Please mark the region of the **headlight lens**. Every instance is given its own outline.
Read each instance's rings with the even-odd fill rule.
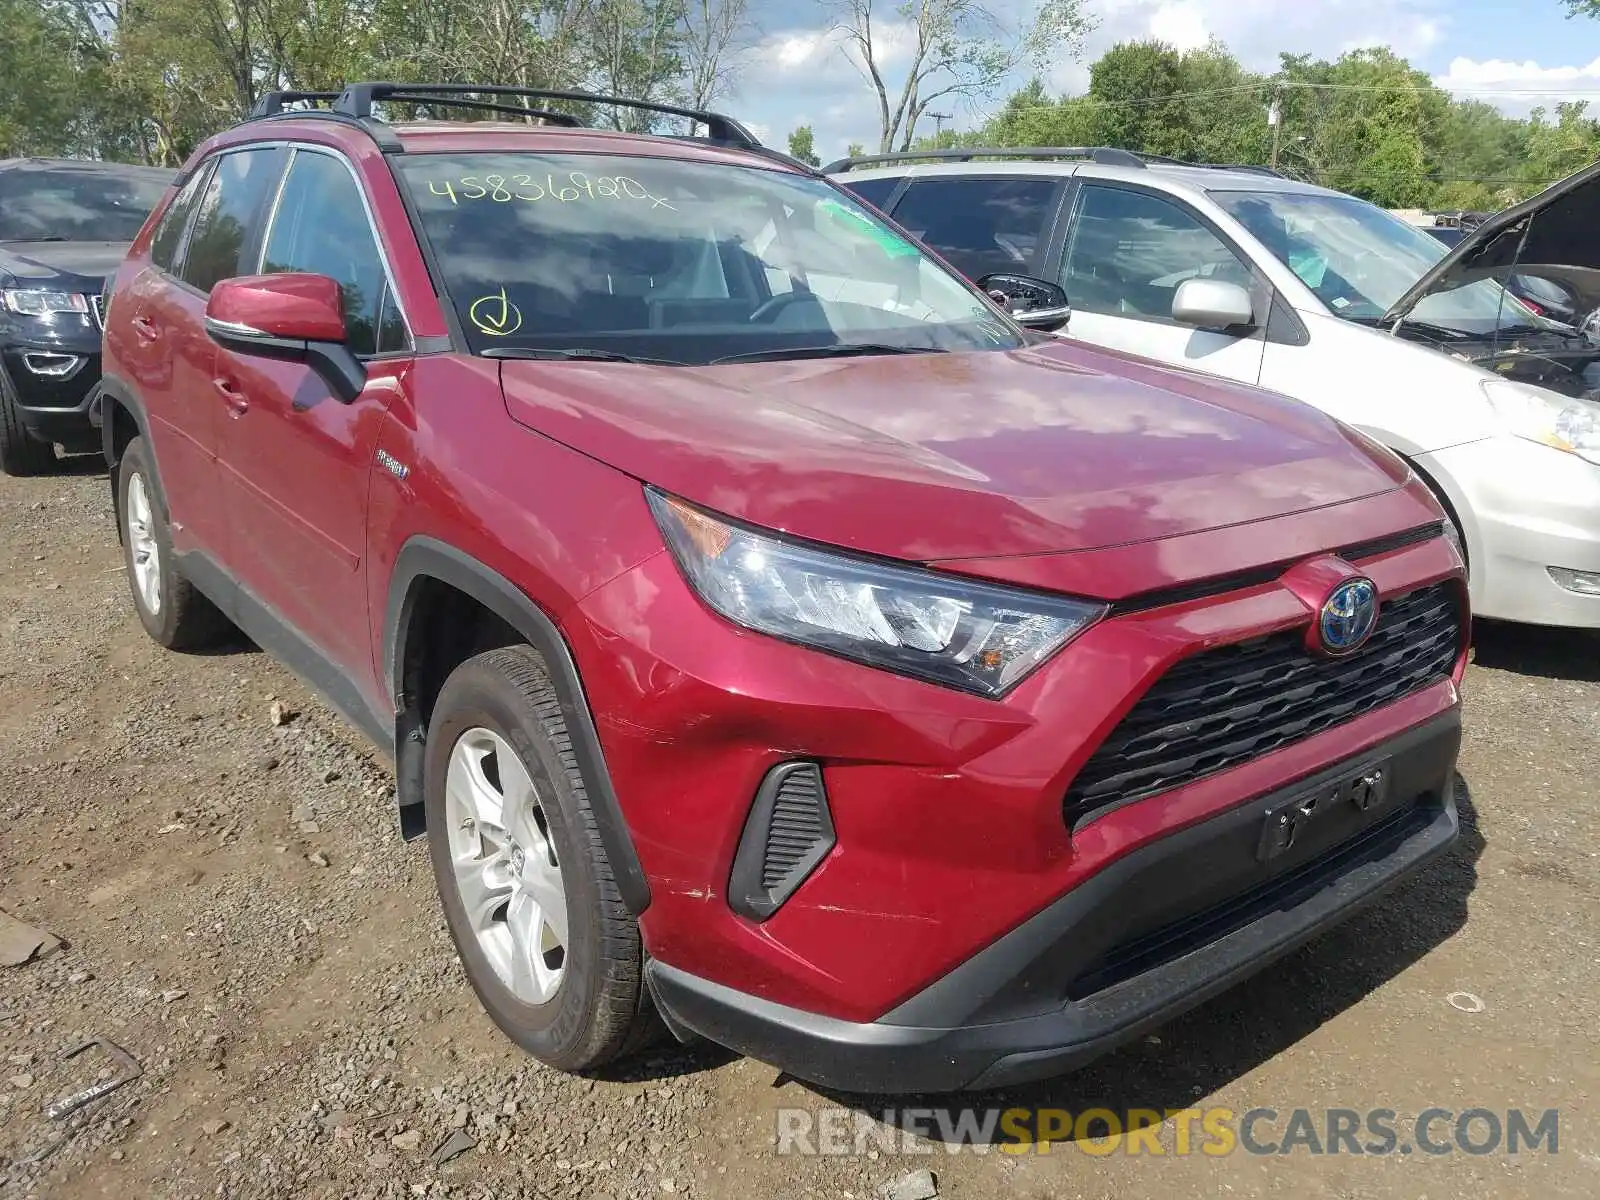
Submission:
[[[1483,383],[1485,393],[1498,416],[1515,435],[1576,455],[1600,465],[1600,404],[1566,397],[1546,390],[1495,378]]]
[[[32,289],[4,289],[3,296],[5,307],[13,313],[28,316],[43,316],[59,313],[87,313],[89,309],[88,299],[84,294]]]
[[[1001,696],[1106,612],[1105,604],[1025,593],[924,570],[859,559],[784,540],[727,523],[681,501],[647,490],[648,501],[673,555],[690,584],[712,609],[739,625],[870,665],[989,697]]]

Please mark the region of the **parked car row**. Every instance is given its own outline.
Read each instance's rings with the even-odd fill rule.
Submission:
[[[45,470],[54,462],[54,444],[79,452],[98,449],[99,439],[87,416],[87,405],[99,377],[102,293],[106,276],[121,263],[128,246],[175,174],[163,169],[48,159],[0,159],[0,470],[19,476]]]
[[[1600,310],[1599,165],[1476,225],[1453,251],[1375,205],[1257,168],[1204,168],[1146,159],[1123,151],[1049,149],[995,161],[961,150],[840,161],[827,168],[835,178],[903,224],[972,280],[1003,270],[1063,287],[1074,311],[1064,336],[1262,386],[1312,404],[1399,452],[1444,504],[1469,565],[1474,608],[1480,615],[1544,624],[1600,628],[1600,327],[1569,323],[1574,314]],[[1567,296],[1566,308],[1545,315],[1521,299],[1541,282]],[[1510,293],[1494,281],[1516,269]]]
[[[1276,347],[1316,353],[1347,331],[1346,356],[1435,352],[1337,318],[1367,271],[1392,282],[1353,317],[1407,290],[1359,236],[1369,218],[1319,192],[1285,189],[1285,260],[1242,254],[1249,213],[1199,194],[1223,175],[1083,162],[845,177],[895,220],[716,113],[524,88],[356,83],[335,94],[278,93],[194,153],[136,237],[108,289],[99,416],[135,612],[160,645],[199,649],[236,626],[293,667],[395,759],[400,831],[427,839],[446,920],[472,987],[506,1035],[547,1063],[580,1071],[631,1052],[658,1029],[709,1038],[828,1086],[881,1093],[993,1086],[1067,1070],[1233,984],[1385,892],[1458,836],[1453,780],[1470,614],[1463,543],[1483,574],[1482,514],[1457,528],[1417,469],[1350,425],[1261,388]],[[700,136],[666,137],[596,130],[561,112],[527,123],[528,104],[577,99],[690,119]],[[389,107],[460,103],[516,120],[388,122]],[[1121,350],[1119,327],[1171,335],[1171,349]],[[1308,359],[1274,368],[1284,379],[1337,372]],[[1455,462],[1428,438],[1414,463]]]

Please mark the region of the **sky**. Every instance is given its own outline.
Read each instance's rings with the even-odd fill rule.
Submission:
[[[1088,64],[1116,42],[1156,37],[1187,50],[1219,37],[1248,68],[1269,72],[1277,66],[1279,50],[1331,59],[1359,46],[1387,44],[1456,95],[1478,97],[1520,117],[1536,104],[1585,97],[1600,112],[1600,20],[1568,17],[1562,0],[1084,0],[1099,26],[1087,39],[1081,60],[1058,60],[1044,74],[1054,94],[1079,94],[1087,89]],[[825,160],[841,155],[852,140],[875,146],[878,128],[873,92],[830,33],[830,16],[824,0],[750,0],[760,38],[734,89],[719,105],[748,124],[766,142],[783,148],[789,131],[802,123],[813,126],[818,154]],[[1007,89],[985,105],[945,107],[956,127],[973,127],[1002,102]],[[1030,0],[990,0],[996,11],[1021,12]],[[892,44],[884,70],[898,84]],[[875,0],[877,10],[892,14],[895,0]],[[1013,83],[1026,83],[1026,70]]]

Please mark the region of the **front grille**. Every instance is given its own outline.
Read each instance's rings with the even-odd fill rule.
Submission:
[[[1377,630],[1362,648],[1344,659],[1319,657],[1305,650],[1303,627],[1200,653],[1176,664],[1142,697],[1080,771],[1068,790],[1064,812],[1069,827],[1114,808],[1219,772],[1338,725],[1448,677],[1462,642],[1462,613],[1457,586],[1446,581],[1383,601]]]

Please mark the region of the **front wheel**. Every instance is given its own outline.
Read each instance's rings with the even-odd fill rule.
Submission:
[[[33,476],[46,473],[54,469],[57,461],[53,446],[33,438],[23,426],[16,397],[8,378],[0,370],[0,469],[11,476]]]
[[[432,864],[447,924],[470,982],[490,1016],[513,1041],[545,1063],[571,1072],[598,1067],[643,1044],[654,1025],[642,981],[642,946],[637,923],[623,904],[598,833],[557,699],[541,658],[527,645],[488,650],[460,665],[445,682],[434,707],[427,740],[424,794]]]

